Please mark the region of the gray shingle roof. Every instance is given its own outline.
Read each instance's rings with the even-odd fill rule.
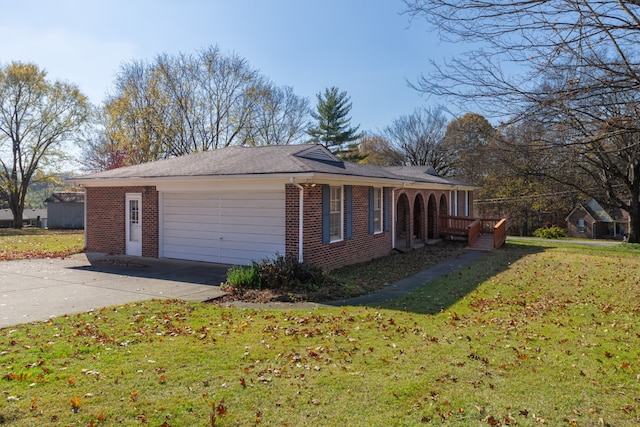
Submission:
[[[85,181],[136,178],[163,178],[250,175],[314,173],[387,179],[453,185],[463,185],[460,182],[429,173],[426,167],[384,167],[343,162],[338,159],[323,146],[304,144],[298,145],[248,147],[235,146],[173,158],[76,177],[73,180]]]

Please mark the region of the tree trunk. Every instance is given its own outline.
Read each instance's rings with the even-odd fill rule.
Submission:
[[[629,237],[628,241],[631,243],[640,243],[640,203],[638,191],[634,188],[631,197],[629,214],[630,216],[630,224]]]
[[[23,219],[24,205],[19,203],[16,203],[13,201],[10,202],[10,207],[14,217],[13,224],[13,228],[16,229],[22,229],[23,227]]]

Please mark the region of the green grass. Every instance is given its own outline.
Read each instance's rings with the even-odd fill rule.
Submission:
[[[380,308],[353,307],[307,311],[238,310],[176,301],[157,301],[119,306],[0,330],[0,424],[15,426],[50,425],[77,426],[102,425],[209,426],[212,406],[223,401],[228,413],[216,418],[216,425],[330,426],[493,425],[533,425],[626,426],[640,423],[640,249],[632,245],[602,248],[545,242],[537,243],[509,243],[503,249],[489,253],[473,265]],[[72,398],[79,398],[79,411],[72,411]]]
[[[57,257],[62,257],[81,252],[84,244],[84,232],[81,230],[48,230],[33,228],[27,228],[19,230],[13,229],[4,229],[0,228],[0,260],[6,260],[32,258]]]

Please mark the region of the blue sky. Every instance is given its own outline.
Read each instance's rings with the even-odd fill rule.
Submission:
[[[96,105],[103,100],[120,66],[134,59],[151,59],[161,53],[191,53],[210,45],[218,45],[222,51],[237,53],[276,84],[292,86],[296,94],[309,98],[313,107],[316,103],[316,94],[331,86],[347,92],[352,102],[352,125],[360,125],[362,130],[379,131],[401,115],[410,114],[416,107],[436,104],[439,100],[426,100],[406,84],[429,70],[429,59],[442,60],[451,53],[451,47],[440,44],[423,22],[409,22],[409,17],[400,14],[404,4],[399,0],[109,0],[3,1],[0,7],[0,63],[5,64],[12,61],[33,62],[48,71],[50,78],[73,81]]]

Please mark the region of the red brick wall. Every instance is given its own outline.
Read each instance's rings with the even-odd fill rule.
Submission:
[[[314,187],[304,186],[304,226],[303,257],[304,261],[331,269],[366,261],[389,254],[392,248],[392,235],[393,225],[390,218],[390,231],[379,234],[369,235],[369,186],[352,186],[353,219],[352,238],[333,243],[326,244],[322,242],[322,185],[317,185]],[[396,206],[401,193],[406,195],[409,203],[408,209],[402,214],[403,218],[396,218],[397,222],[406,221],[407,249],[413,244],[414,226],[414,207],[418,199],[422,200],[422,210],[419,215],[423,225],[419,238],[426,239],[428,230],[427,218],[429,196],[433,195],[436,204],[435,212],[440,212],[441,195],[445,196],[444,202],[448,203],[449,191],[440,191],[407,189],[394,192],[395,200],[390,209]],[[292,185],[286,185],[286,254],[298,257],[299,223],[299,189]],[[437,229],[437,224],[430,224]]]
[[[333,243],[324,244],[322,240],[322,185],[317,186],[304,188],[304,223],[303,257],[305,262],[331,269],[368,260],[389,254],[391,250],[391,231],[373,235],[369,235],[369,186],[352,186],[352,238]],[[286,185],[286,254],[298,257],[299,215],[299,189],[292,185]],[[343,222],[343,228],[346,223],[346,216]],[[346,237],[346,226],[343,231]]]
[[[87,237],[87,251],[115,254],[125,254],[125,198],[127,193],[142,193],[142,255],[146,257],[158,257],[158,194],[155,187],[88,187],[86,195],[87,219],[86,227]]]

